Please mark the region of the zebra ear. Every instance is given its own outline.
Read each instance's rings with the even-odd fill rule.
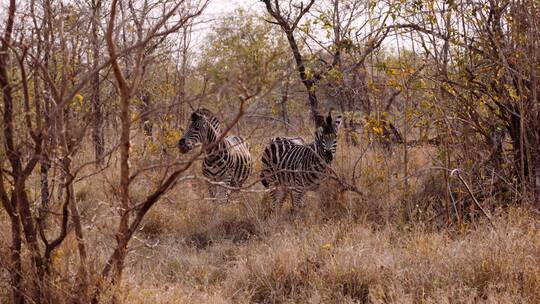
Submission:
[[[333,119],[332,118],[331,114],[330,112],[326,119],[326,124],[329,126],[333,125],[332,124]]]
[[[197,112],[193,112],[191,116],[191,120],[194,121],[195,121],[200,118],[200,116]]]
[[[340,127],[343,121],[343,117],[342,115],[338,115],[334,120],[336,131],[339,130]]]
[[[324,116],[316,114],[318,115],[315,116],[315,120],[316,128],[323,127],[325,125],[325,121]]]

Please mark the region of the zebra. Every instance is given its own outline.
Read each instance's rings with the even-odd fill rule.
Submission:
[[[326,175],[327,168],[333,159],[337,146],[337,133],[342,122],[342,116],[340,115],[333,119],[330,112],[326,118],[322,117],[316,129],[313,142],[309,144],[304,144],[299,140],[294,138],[280,137],[273,138],[265,148],[262,157],[262,161],[261,182],[265,187],[270,189],[273,210],[281,206],[288,192],[292,194],[293,211],[303,207],[303,197],[306,191],[314,189],[319,185]]]
[[[224,187],[218,187],[217,183],[221,183],[228,187],[240,187],[247,179],[251,174],[253,165],[249,145],[242,137],[236,136],[226,136],[219,140],[222,135],[222,128],[219,119],[209,110],[201,107],[192,113],[190,124],[178,143],[179,150],[183,154],[192,150],[195,145],[202,144],[203,148],[207,148],[203,161],[202,168],[203,176],[209,180],[209,189],[210,197],[217,198],[219,189]],[[230,194],[230,189],[226,189],[225,194],[225,202],[227,202]]]

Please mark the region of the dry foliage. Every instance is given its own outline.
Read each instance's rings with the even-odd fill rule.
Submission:
[[[539,1],[459,1],[260,0],[257,9],[241,9],[207,21],[207,0],[161,0],[23,1],[11,0],[0,3],[0,140],[0,303],[485,303],[540,303],[540,144],[540,90]],[[306,195],[306,208],[292,215],[289,199],[282,210],[270,212],[268,195],[258,181],[261,153],[272,136],[295,136],[310,142],[321,115],[331,109],[345,117],[336,153],[323,184]],[[207,183],[201,176],[201,159],[210,145],[180,156],[176,146],[194,109],[209,107],[224,124],[221,140],[230,131],[248,139],[255,162],[253,175],[241,189],[235,189],[227,205],[208,198]]]

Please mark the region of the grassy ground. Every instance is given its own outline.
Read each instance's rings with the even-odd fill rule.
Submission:
[[[508,214],[496,218],[493,229],[486,225],[460,227],[460,231],[427,231],[420,227],[401,229],[392,225],[378,228],[366,223],[345,219],[322,219],[312,214],[300,219],[281,219],[265,224],[264,232],[247,224],[240,211],[232,208],[215,224],[200,232],[182,230],[162,236],[156,248],[143,250],[132,268],[125,295],[127,302],[145,302],[150,298],[153,302],[218,303],[346,303],[538,303],[540,299],[540,235],[537,217],[522,209],[510,210]]]
[[[230,204],[220,205],[206,199],[206,186],[199,180],[185,180],[170,192],[151,210],[131,245],[122,292],[125,303],[540,303],[540,216],[526,206],[493,210],[493,226],[481,217],[458,224],[448,225],[444,213],[444,190],[437,174],[429,171],[409,180],[404,187],[400,151],[388,154],[373,149],[364,154],[364,149],[341,145],[334,166],[337,172],[349,181],[353,181],[353,169],[356,165],[354,183],[365,195],[339,192],[336,181],[329,181],[306,197],[307,208],[299,214],[290,215],[288,203],[279,213],[267,216],[268,200],[263,192],[236,194]],[[76,191],[83,217],[94,272],[99,271],[112,248],[116,217],[115,198],[111,190],[114,185],[114,173],[106,173],[77,184]],[[75,241],[71,235],[55,256],[55,266],[66,282],[76,273],[77,250]],[[409,172],[423,172],[432,166],[429,148],[420,148],[409,152]],[[145,197],[158,175],[152,172],[131,187],[134,200]],[[0,212],[0,243],[9,244],[9,230],[5,214]],[[1,279],[2,297],[7,298],[7,274],[3,271]],[[7,258],[7,246],[0,246],[2,258]],[[70,291],[61,287],[64,282],[60,279],[56,283],[67,295]],[[251,190],[263,190],[259,184]],[[196,165],[192,172],[199,172]]]

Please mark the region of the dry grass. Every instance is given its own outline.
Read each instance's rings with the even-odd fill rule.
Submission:
[[[132,243],[122,293],[125,303],[540,303],[540,223],[538,215],[525,207],[496,211],[493,229],[481,219],[441,229],[441,225],[429,220],[443,194],[436,175],[424,174],[409,181],[406,193],[400,180],[403,176],[398,153],[388,154],[375,150],[363,155],[360,148],[341,148],[334,167],[341,176],[351,180],[353,167],[359,157],[356,186],[366,193],[363,197],[350,193],[339,192],[337,183],[329,181],[316,192],[306,196],[308,208],[299,214],[289,215],[287,208],[267,218],[264,193],[243,193],[235,196],[232,204],[220,205],[205,199],[207,189],[202,182],[195,180],[183,181],[151,210]],[[115,197],[109,192],[114,175],[92,178],[76,186],[84,219],[93,265],[97,268],[110,253],[115,223]],[[69,239],[55,257],[57,267],[67,279],[75,272],[76,250],[74,241]],[[411,151],[409,169],[412,173],[430,165],[428,148]],[[152,175],[132,188],[134,198],[144,197],[152,183]],[[8,244],[9,234],[6,217],[1,213],[0,243]],[[0,274],[0,301],[7,298],[6,272]],[[0,246],[0,258],[7,258],[6,246]]]
[[[320,222],[308,219],[277,222],[267,229],[267,234],[242,243],[229,239],[215,240],[204,248],[178,242],[178,238],[168,239],[159,248],[145,253],[149,259],[136,262],[147,271],[136,268],[126,289],[128,303],[154,293],[153,301],[165,303],[177,302],[278,303],[338,303],[351,302],[374,303],[457,303],[487,302],[536,303],[540,300],[540,240],[539,222],[536,216],[523,209],[516,209],[497,218],[493,230],[484,225],[476,227],[463,227],[461,232],[426,232],[417,227],[404,231],[392,226],[375,229],[368,224],[344,220]]]

